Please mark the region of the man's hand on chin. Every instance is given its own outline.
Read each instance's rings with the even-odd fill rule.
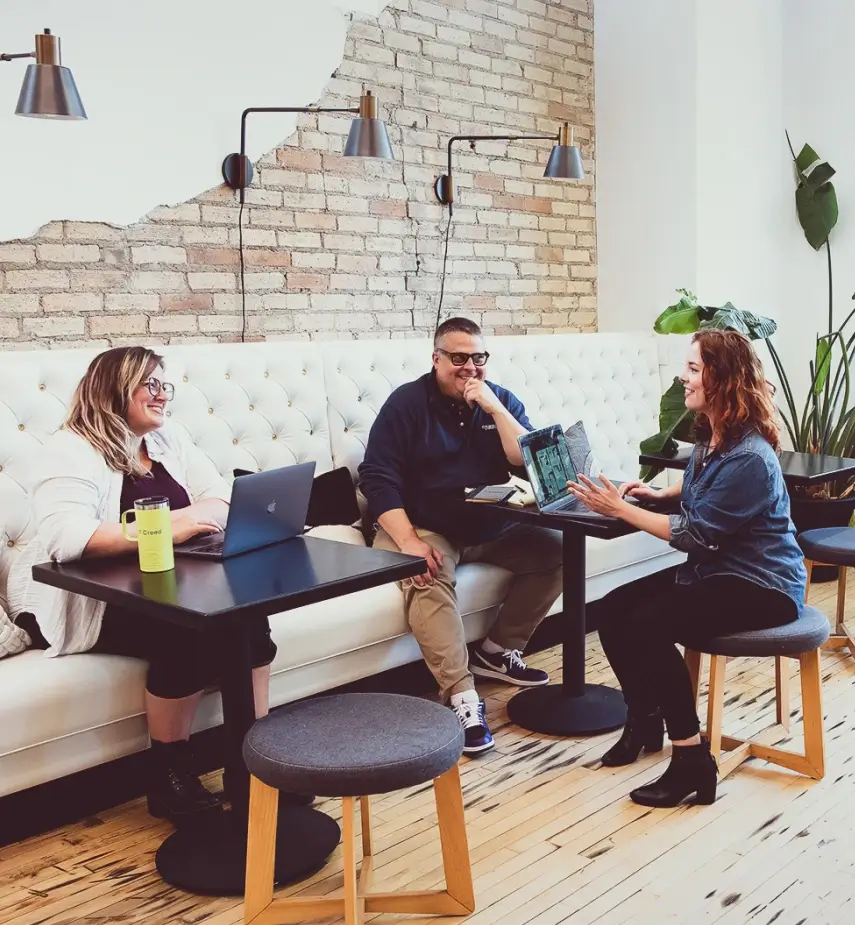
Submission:
[[[504,407],[486,382],[476,378],[469,378],[465,384],[463,395],[465,401],[472,407],[477,404],[485,413],[493,415],[504,410]]]

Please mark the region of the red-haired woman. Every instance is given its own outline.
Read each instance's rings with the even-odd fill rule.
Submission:
[[[702,738],[688,671],[674,642],[689,635],[702,637],[781,626],[798,618],[805,595],[806,573],[791,518],[789,500],[778,459],[779,439],[776,414],[760,362],[748,340],[733,331],[704,331],[693,336],[682,377],[686,407],[696,413],[697,444],[681,484],[659,491],[635,481],[616,488],[601,475],[602,486],[580,476],[581,484],[570,483],[571,491],[595,511],[617,517],[689,554],[686,563],[620,587],[605,597],[599,631],[604,650],[619,681],[629,712],[622,738],[602,757],[604,766],[632,764],[642,752],[661,751],[665,726],[673,746],[671,762],[661,779],[631,792],[631,799],[646,806],[671,807],[695,793],[698,803],[714,802],[718,773],[706,742]],[[680,513],[669,516],[634,506],[625,500],[626,493],[640,500],[681,497]]]

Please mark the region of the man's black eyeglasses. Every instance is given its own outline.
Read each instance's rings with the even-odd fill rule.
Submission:
[[[170,401],[174,398],[174,386],[170,383],[164,382],[152,377],[144,383],[152,397],[157,398],[162,390],[167,400]]]
[[[476,367],[483,367],[488,361],[490,354],[487,352],[471,353],[455,352],[449,352],[441,348],[437,348],[437,352],[447,357],[455,367],[460,367],[465,366],[470,359]]]

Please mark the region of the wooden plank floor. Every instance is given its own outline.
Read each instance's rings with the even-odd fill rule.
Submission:
[[[485,688],[498,749],[477,761],[463,761],[462,774],[478,907],[468,925],[625,925],[707,925],[847,925],[855,921],[855,692],[855,661],[845,654],[825,653],[823,663],[828,776],[819,783],[752,759],[721,785],[715,805],[652,811],[635,805],[625,797],[632,787],[658,776],[667,761],[667,753],[623,769],[599,769],[597,758],[618,733],[585,740],[560,740],[531,735],[507,723],[508,688]],[[240,901],[191,896],[165,886],[155,872],[152,854],[171,828],[150,818],[139,800],[67,828],[0,850],[0,921],[9,925],[144,925],[237,925],[243,920]],[[441,884],[441,866],[429,787],[423,787],[373,800],[376,889],[429,888]],[[772,661],[736,660],[728,666],[725,729],[740,734],[760,730],[774,720]],[[324,895],[341,887],[340,848],[322,873],[291,891]],[[590,680],[610,682],[611,674],[594,637],[589,641],[588,672]],[[835,583],[814,587],[811,602],[831,614]],[[552,649],[532,661],[559,675],[560,653]],[[800,747],[800,705],[794,684],[792,747]],[[327,800],[319,806],[338,818],[339,804]],[[373,917],[389,923],[408,920],[399,916]]]

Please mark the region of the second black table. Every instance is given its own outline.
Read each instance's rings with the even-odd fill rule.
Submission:
[[[219,895],[241,895],[244,890],[249,777],[242,755],[242,741],[255,720],[251,657],[247,626],[253,617],[263,617],[424,573],[425,560],[396,553],[311,538],[299,538],[220,562],[176,557],[174,571],[154,574],[141,574],[136,556],[34,566],[33,579],[98,600],[126,611],[128,620],[139,614],[216,634],[224,721],[225,751],[224,790],[233,808],[199,824],[183,827],[167,838],[156,854],[157,867],[165,882],[191,892]],[[275,867],[276,883],[282,885],[307,877],[320,868],[338,844],[341,833],[336,822],[324,814],[303,806],[289,806],[283,799],[280,810]]]
[[[561,531],[563,541],[562,683],[523,689],[508,701],[508,715],[512,722],[533,732],[562,736],[592,735],[613,730],[625,725],[626,709],[621,691],[603,685],[586,683],[585,668],[586,644],[586,536],[593,536],[608,540],[636,532],[635,528],[618,519],[594,514],[576,518],[564,515],[541,513],[536,506],[494,505],[483,504],[483,508],[494,517]]]
[[[783,451],[780,457],[781,470],[787,487],[817,485],[855,474],[855,459],[817,454],[812,454]],[[640,454],[639,461],[640,465],[660,467],[667,469],[685,470],[691,457],[693,446],[681,446],[675,456],[669,457],[653,454]]]

